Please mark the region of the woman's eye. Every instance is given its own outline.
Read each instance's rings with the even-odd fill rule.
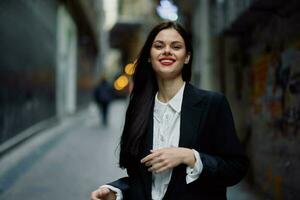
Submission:
[[[173,48],[177,50],[182,48],[180,47],[182,46],[174,46]]]
[[[163,45],[157,44],[156,45],[155,43],[154,48],[159,49],[163,48]]]

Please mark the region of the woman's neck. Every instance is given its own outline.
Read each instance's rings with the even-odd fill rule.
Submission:
[[[183,86],[184,82],[181,77],[180,78],[169,80],[158,80],[158,89],[159,87],[158,94],[158,99],[162,102],[167,102],[175,96],[176,94],[180,89]]]

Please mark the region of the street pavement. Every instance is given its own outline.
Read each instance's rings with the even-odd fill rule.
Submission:
[[[38,134],[2,157],[0,160],[0,200],[88,200],[92,191],[101,185],[126,175],[124,170],[118,169],[118,144],[124,122],[126,105],[126,101],[119,100],[112,103],[109,115],[109,125],[105,127],[101,125],[98,111],[95,105],[92,104],[89,108],[73,116],[68,117],[58,125]],[[228,196],[228,200],[257,200],[259,199],[244,181],[236,186],[229,188]]]

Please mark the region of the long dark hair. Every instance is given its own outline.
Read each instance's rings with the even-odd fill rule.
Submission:
[[[192,47],[189,36],[182,26],[174,22],[163,22],[154,27],[148,36],[145,43],[140,52],[135,64],[135,72],[133,76],[133,82],[134,84],[126,114],[125,123],[120,143],[120,154],[119,163],[120,167],[124,168],[128,167],[128,164],[133,160],[130,158],[135,158],[138,154],[143,139],[146,134],[150,113],[154,104],[154,98],[158,88],[155,73],[150,62],[147,61],[150,57],[150,51],[155,38],[160,31],[171,28],[176,30],[181,35],[184,40],[186,48],[186,52],[190,54],[190,58],[189,63],[184,66],[182,70],[182,77],[185,82],[189,82],[191,78],[192,52]]]

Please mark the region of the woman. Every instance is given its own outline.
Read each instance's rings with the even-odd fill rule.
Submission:
[[[247,169],[248,161],[237,138],[233,120],[229,105],[225,97],[218,93],[201,90],[189,84],[191,78],[192,52],[192,47],[187,34],[181,26],[173,22],[164,22],[154,27],[150,33],[137,59],[134,77],[134,86],[126,115],[125,123],[120,145],[120,167],[127,169],[128,176],[103,186],[96,190],[91,195],[92,200],[124,199],[139,200],[153,199],[158,200],[164,199],[185,200],[191,199],[212,200],[219,200],[226,199],[226,187],[238,183],[244,176]]]

